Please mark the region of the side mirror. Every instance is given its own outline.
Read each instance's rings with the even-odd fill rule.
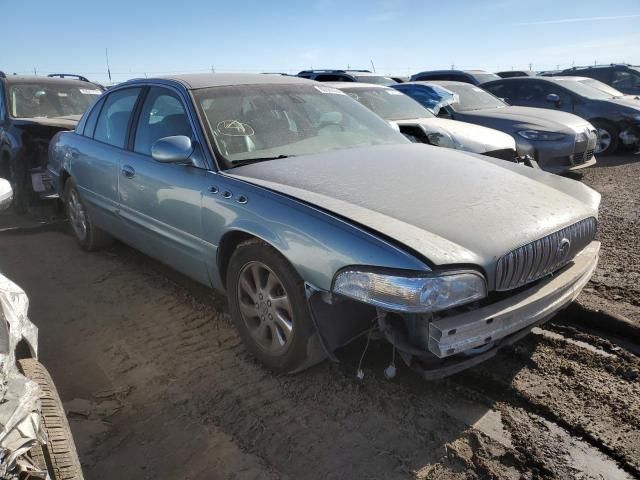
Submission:
[[[498,98],[506,104],[509,105],[511,105],[511,103],[509,99],[504,97],[500,97]]]
[[[163,163],[181,163],[188,162],[194,150],[192,142],[190,138],[186,136],[178,135],[180,136],[172,136],[161,138],[154,143],[151,150],[152,158],[157,161]]]
[[[546,100],[547,102],[555,104],[557,106],[561,105],[560,104],[560,99],[559,95],[552,93],[547,95]]]
[[[13,191],[10,183],[6,179],[0,178],[0,211],[7,209],[11,205],[13,198]]]

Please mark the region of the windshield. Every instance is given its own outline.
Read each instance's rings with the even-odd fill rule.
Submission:
[[[398,83],[398,82],[389,77],[384,76],[370,75],[363,76],[355,76],[359,82],[375,84],[387,86],[392,85]]]
[[[560,76],[554,79],[561,84],[565,88],[581,96],[586,98],[593,99],[605,100],[610,98],[612,96],[599,89],[591,86],[581,82],[567,79],[562,79]]]
[[[381,117],[386,120],[399,120],[429,117],[433,117],[433,114],[417,102],[401,92],[390,88],[375,88],[377,87],[365,88],[360,87],[358,88],[349,88],[343,89],[344,92]]]
[[[402,134],[341,91],[325,85],[244,85],[207,88],[196,90],[194,94],[203,115],[209,135],[219,152],[230,167],[251,161],[270,160],[282,157],[320,153],[335,150],[386,144],[401,144],[409,142]]]
[[[612,97],[620,97],[625,95],[618,90],[600,81],[590,78],[586,78],[579,80],[579,82],[602,91],[608,95]]]
[[[9,111],[11,116],[15,118],[59,117],[82,115],[88,107],[96,101],[102,91],[94,85],[88,84],[86,88],[57,84],[36,84],[27,83],[11,85],[8,91],[9,95]]]
[[[504,102],[481,88],[468,84],[458,83],[460,84],[446,84],[446,88],[452,91],[458,95],[458,101],[450,106],[457,111],[467,111],[500,108],[508,105]]]

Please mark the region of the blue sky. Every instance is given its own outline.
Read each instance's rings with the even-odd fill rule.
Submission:
[[[392,0],[222,1],[189,0],[177,1],[110,0],[106,2],[31,0],[0,0],[2,23],[0,30],[0,69],[10,73],[33,73],[34,66],[40,74],[64,71],[84,74],[96,80],[106,81],[105,50],[107,46],[114,81],[164,73],[216,71],[280,71],[294,73],[305,68],[369,68],[372,60],[378,72],[402,75],[428,69],[449,68],[482,68],[490,71],[515,68],[551,69],[583,64],[622,62],[640,64],[640,0],[616,0],[614,9],[601,0],[454,0],[444,1]]]

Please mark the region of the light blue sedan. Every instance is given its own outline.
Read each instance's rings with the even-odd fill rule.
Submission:
[[[353,338],[377,330],[398,349],[403,359],[429,377],[447,375],[491,357],[501,346],[513,342],[572,301],[594,273],[600,245],[595,239],[599,195],[581,183],[507,162],[411,142],[363,106],[334,87],[287,76],[203,74],[128,81],[104,93],[80,121],[75,131],[58,133],[50,145],[48,170],[65,204],[74,235],[82,247],[91,251],[117,238],[202,283],[228,294],[231,315],[246,345],[261,362],[278,371],[293,372],[314,365]]]

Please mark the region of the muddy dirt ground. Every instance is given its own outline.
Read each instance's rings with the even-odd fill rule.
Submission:
[[[0,216],[0,270],[23,287],[31,298],[30,316],[40,329],[40,359],[49,368],[67,408],[87,479],[390,479],[543,478],[620,479],[640,477],[640,345],[581,322],[580,312],[605,309],[640,323],[640,195],[640,157],[624,155],[601,159],[598,166],[585,172],[583,180],[603,194],[600,228],[603,251],[599,270],[579,300],[578,315],[560,315],[491,361],[441,382],[426,382],[400,364],[397,378],[388,382],[382,373],[392,358],[387,345],[372,345],[364,360],[365,379],[354,377],[363,345],[357,343],[341,351],[341,364],[325,363],[295,376],[274,376],[248,356],[227,314],[226,301],[122,244],[92,255],[77,248],[64,223],[37,226],[55,214],[49,208],[21,220],[7,213]]]

